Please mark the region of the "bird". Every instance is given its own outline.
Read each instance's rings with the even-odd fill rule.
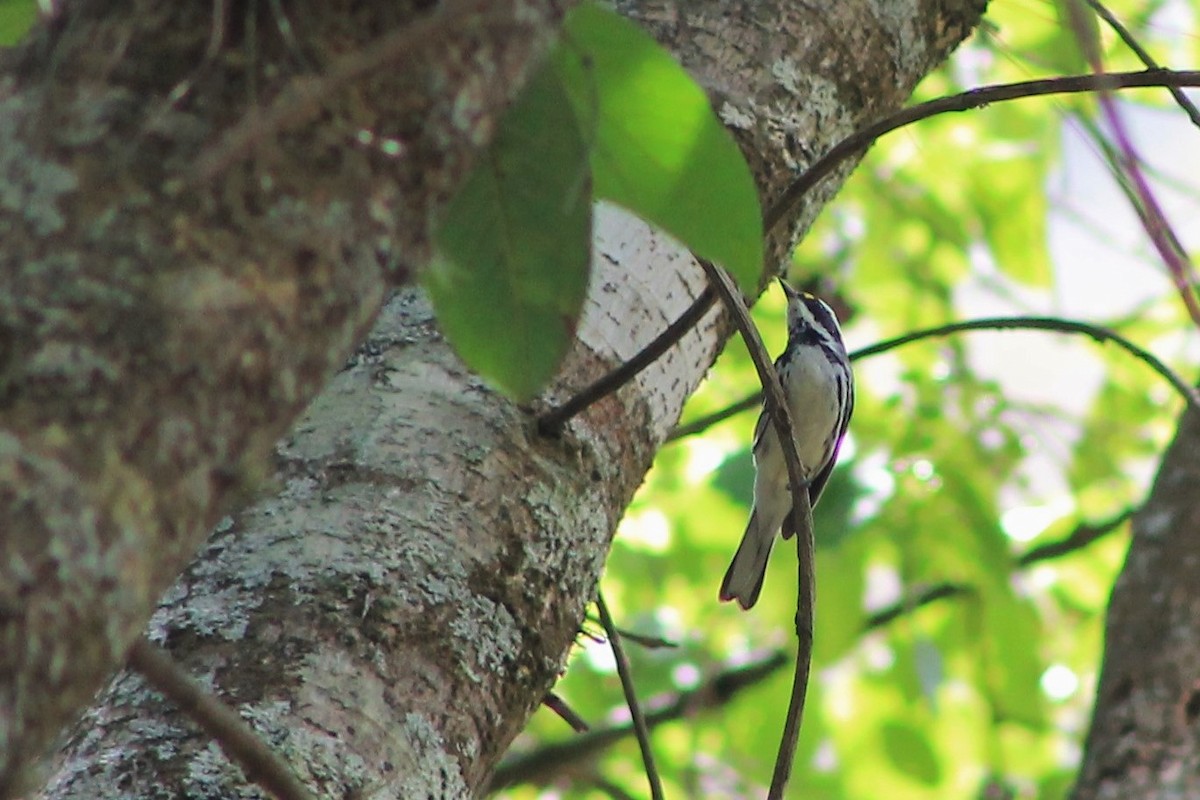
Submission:
[[[798,291],[780,277],[779,282],[787,297],[788,344],[774,363],[790,413],[797,452],[805,472],[811,504],[814,508],[831,474],[852,415],[854,402],[853,374],[836,315],[826,303],[810,293]],[[769,557],[777,531],[787,540],[794,532],[790,515],[793,506],[787,469],[778,437],[765,406],[754,429],[753,450],[755,475],[752,510],[745,533],[721,584],[720,601],[736,600],[744,611],[753,607],[760,596]]]

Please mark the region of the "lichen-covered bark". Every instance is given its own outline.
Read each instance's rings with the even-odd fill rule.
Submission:
[[[1200,796],[1200,628],[1200,550],[1196,544],[1200,520],[1200,415],[1187,411],[1163,461],[1146,504],[1133,518],[1130,550],[1109,605],[1101,680],[1079,779],[1073,797],[1077,800],[1181,800]]]
[[[395,54],[385,69],[346,79],[332,92],[317,96],[283,125],[259,125],[251,143],[229,152],[219,171],[199,172],[205,153],[220,152],[224,136],[298,80],[334,70],[382,36],[426,15],[405,3],[312,2],[231,4],[200,0],[73,1],[0,63],[0,425],[0,798],[24,790],[33,764],[109,676],[163,594],[226,508],[258,483],[273,443],[365,332],[390,283],[406,281],[426,251],[432,217],[458,180],[531,60],[550,41],[558,12],[550,2],[492,2],[464,8],[421,47]],[[383,139],[396,142],[401,151],[362,144]],[[227,14],[214,34],[214,8]]]
[[[556,441],[534,435],[535,413],[629,356],[681,311],[702,286],[699,272],[679,248],[616,211],[604,209],[597,227],[596,269],[578,343],[559,380],[533,408],[516,408],[480,384],[448,352],[419,293],[404,291],[392,300],[369,338],[276,452],[277,491],[224,523],[164,601],[150,632],[242,712],[323,796],[458,797],[480,792],[493,765],[557,676],[603,565],[611,532],[667,431],[724,342],[728,327],[716,310],[673,352],[620,392],[591,408]],[[117,563],[163,576],[178,570],[205,521],[213,521],[312,385],[290,378],[320,329],[322,377],[378,301],[384,275],[408,272],[421,264],[430,217],[459,173],[470,144],[436,150],[465,114],[475,142],[502,94],[491,78],[519,70],[528,49],[509,18],[492,40],[485,33],[496,19],[482,12],[461,36],[494,42],[492,51],[440,40],[377,79],[386,92],[328,98],[303,128],[274,134],[208,185],[170,194],[171,180],[137,185],[147,213],[176,225],[145,224],[157,242],[153,320],[142,340],[115,341],[111,351],[155,368],[145,378],[117,368],[146,434],[109,451],[68,436],[48,457],[46,484],[60,487],[64,509],[80,461],[98,471],[132,449],[146,501],[105,506],[103,493],[82,495],[80,521],[96,507],[126,519],[133,543]],[[746,149],[768,202],[802,166],[859,125],[902,103],[917,80],[965,35],[982,10],[975,3],[829,2],[822,5],[685,0],[624,8],[651,26],[701,78]],[[195,730],[130,675],[120,677],[76,730],[48,794],[55,797],[232,796],[245,790],[242,778]],[[405,12],[336,3],[285,5],[295,29],[229,63],[326,64],[364,41],[345,34],[373,14]],[[161,97],[194,69],[204,82],[203,41],[209,29],[192,7],[197,34],[188,68],[160,81],[155,103],[134,92],[125,98],[133,123],[122,139],[161,148],[149,120],[205,143],[239,118],[202,93],[178,112]],[[66,91],[92,74],[141,73],[129,60],[178,48],[177,38],[116,38],[105,70],[59,72],[52,91]],[[112,663],[161,585],[122,577],[108,582],[109,604],[134,592],[120,630],[97,663]],[[164,529],[159,497],[182,462],[191,466],[179,482],[199,493]],[[785,252],[840,181],[834,177],[772,242],[776,256]],[[367,127],[404,145],[405,158],[364,147],[354,135]],[[113,260],[142,259],[101,226],[95,242]],[[264,87],[213,81],[212,93],[261,100]],[[323,325],[322,291],[347,296]],[[58,719],[96,685],[91,671],[74,699],[57,707]],[[106,213],[69,216],[69,225],[102,226]],[[171,438],[155,428],[178,417],[191,426]],[[26,608],[20,595],[0,594],[3,613]],[[104,184],[113,192],[130,180],[118,169]],[[184,14],[167,4],[146,25]],[[234,425],[246,442],[220,450]],[[226,365],[218,380],[206,380],[209,360]],[[212,306],[224,311],[218,325],[200,324]],[[516,18],[547,28],[545,11]],[[264,28],[279,4],[259,3]],[[25,765],[44,738],[11,762]],[[190,457],[188,430],[205,445]],[[156,550],[168,530],[179,544]],[[66,475],[53,471],[71,448]],[[461,68],[438,71],[441,56]],[[96,142],[119,134],[103,125]],[[42,64],[31,47],[23,63]]]

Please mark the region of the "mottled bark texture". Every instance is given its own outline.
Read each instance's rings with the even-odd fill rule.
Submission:
[[[5,437],[0,444],[6,536],[0,569],[1,795],[12,795],[36,756],[111,668],[201,534],[265,466],[260,457],[373,314],[386,283],[421,266],[431,219],[554,20],[547,8],[488,3],[318,102],[299,125],[256,137],[248,156],[197,184],[189,164],[297,72],[319,74],[410,18],[408,5],[385,3],[215,3],[229,23],[216,60],[207,64],[210,4],[80,3],[11,62],[3,117],[10,199],[0,204],[10,239],[3,310]],[[604,209],[598,222],[591,293],[577,344],[559,380],[532,409],[512,406],[471,376],[449,353],[420,294],[406,289],[391,300],[371,335],[276,451],[276,493],[225,521],[162,603],[150,633],[239,710],[323,797],[460,797],[475,793],[559,672],[600,573],[613,529],[662,440],[728,335],[716,310],[678,347],[629,386],[574,420],[559,441],[534,435],[534,413],[630,355],[687,306],[703,281],[687,254],[624,215]],[[902,103],[915,84],[979,19],[979,2],[742,2],[688,0],[623,7],[652,28],[701,79],[745,147],[768,203],[797,171],[853,129]],[[114,681],[60,753],[49,797],[236,796],[251,790],[215,748],[132,675]],[[771,245],[785,253],[845,175],[828,180]],[[196,88],[172,104],[166,94],[192,77]],[[380,136],[398,141],[401,155],[369,144]]]
[[[1133,517],[1131,546],[1122,572],[1115,584],[1108,611],[1102,673],[1079,781],[1073,795],[1076,800],[1178,800],[1200,797],[1200,546],[1200,415],[1186,411],[1175,438],[1164,459],[1145,506]]]
[[[336,92],[314,98],[282,130],[259,126],[255,141],[228,155],[219,174],[203,176],[194,167],[235,128],[293,84],[336,69],[381,37],[431,13],[404,2],[216,2],[212,0],[73,0],[0,63],[0,578],[0,797],[9,797],[35,782],[28,771],[107,680],[162,595],[233,501],[260,482],[273,444],[366,332],[391,283],[404,281],[426,253],[431,217],[454,187],[533,57],[550,42],[557,13],[550,2],[497,0],[459,11],[421,45],[395,54],[386,68],[343,80]],[[367,136],[397,140],[400,155],[362,144]]]

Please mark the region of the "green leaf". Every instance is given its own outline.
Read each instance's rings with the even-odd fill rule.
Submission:
[[[601,6],[585,3],[572,11],[566,21],[562,41],[553,58],[579,118],[591,139],[591,160],[597,196],[620,204],[681,240],[697,254],[725,266],[745,292],[756,288],[763,271],[763,231],[756,185],[741,152],[712,109],[703,91],[663,48],[634,24]]]
[[[746,504],[748,510],[752,498],[755,470],[751,448],[747,447],[735,453],[724,460],[714,473],[711,485],[720,490],[733,500]]]
[[[586,149],[569,102],[552,72],[544,69],[528,86],[502,120],[494,139],[449,207],[435,238],[435,256],[424,278],[442,330],[466,363],[515,399],[528,399],[551,378],[569,347],[585,296],[590,262],[591,213]]]
[[[1047,172],[1043,151],[1053,148],[1053,142],[1040,143],[1031,136],[1026,142],[1037,144],[1038,152],[1026,157],[1005,154],[997,155],[993,163],[979,168],[971,186],[978,209],[983,236],[999,267],[1006,275],[1027,286],[1048,289],[1052,283],[1053,275],[1047,245],[1047,200],[1044,192],[1030,192],[1028,186],[1037,185],[1038,178]]]
[[[37,4],[32,0],[0,0],[0,46],[10,46],[18,42],[29,30],[37,18]]]
[[[980,648],[986,655],[984,677],[996,714],[1000,718],[1014,721],[1033,728],[1038,728],[1046,724],[1046,710],[1039,683],[1044,667],[1033,644],[1041,640],[1038,618],[1030,604],[1011,595],[1011,587],[1005,586],[986,589],[981,602],[983,632]]]
[[[928,785],[933,785],[939,782],[941,775],[940,764],[928,740],[926,732],[910,724],[898,722],[890,722],[884,725],[882,732],[885,752],[894,765],[903,772]]]

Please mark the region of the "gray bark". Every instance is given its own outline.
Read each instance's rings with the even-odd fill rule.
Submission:
[[[1142,800],[1179,800],[1200,796],[1200,619],[1200,552],[1195,544],[1200,521],[1200,414],[1184,413],[1176,437],[1165,456],[1146,503],[1133,518],[1131,543],[1124,567],[1114,587],[1108,611],[1102,672],[1079,780],[1073,795],[1076,800],[1135,798]]]
[[[121,659],[160,596],[222,514],[258,485],[274,443],[372,319],[389,283],[403,280],[423,263],[431,223],[530,62],[552,35],[557,12],[549,6],[482,1],[457,15],[380,68],[357,73],[284,128],[261,123],[220,172],[198,176],[193,166],[256,105],[268,107],[301,63],[338,67],[413,18],[396,4],[302,3],[287,8],[295,33],[284,35],[264,2],[259,27],[205,63],[209,3],[76,3],[9,61],[2,114],[11,198],[0,205],[6,240],[4,277],[0,513],[0,796],[10,797],[37,782],[31,767]],[[604,208],[597,230],[595,272],[579,340],[556,384],[533,409],[509,404],[467,373],[441,340],[419,292],[394,296],[367,340],[275,451],[273,492],[225,521],[163,600],[150,633],[240,711],[322,796],[458,797],[480,792],[496,762],[559,672],[603,564],[612,531],[657,448],[728,335],[718,311],[634,383],[585,412],[558,441],[536,436],[533,414],[627,358],[683,309],[702,282],[687,253],[621,214]],[[917,80],[971,29],[983,8],[971,3],[737,3],[628,4],[693,70],[741,141],[768,203],[798,170],[855,128],[902,103]],[[47,797],[238,796],[255,792],[212,744],[133,676],[123,674],[99,699],[60,755]],[[787,251],[845,176],[847,165],[771,241],[775,257]],[[363,128],[404,143],[403,159],[354,145]],[[167,103],[167,93],[192,78],[196,88],[180,103]]]
[[[548,45],[558,12],[550,3],[497,2],[456,13],[418,45],[395,53],[387,68],[344,77],[335,90],[296,104],[286,124],[247,124],[248,116],[292,87],[312,85],[308,67],[330,73],[351,64],[386,32],[423,19],[404,3],[299,2],[287,5],[295,35],[284,37],[268,3],[72,0],[0,63],[0,228],[4,243],[0,273],[0,728],[0,798],[37,783],[28,770],[106,681],[164,593],[222,515],[260,482],[273,444],[367,331],[390,282],[405,280],[426,252],[432,215],[457,183],[531,59]],[[405,159],[356,145],[364,128],[404,143]],[[249,129],[256,135],[227,151],[220,170],[204,175],[205,155],[222,151],[232,131]],[[213,11],[224,11],[221,37],[213,37]]]

